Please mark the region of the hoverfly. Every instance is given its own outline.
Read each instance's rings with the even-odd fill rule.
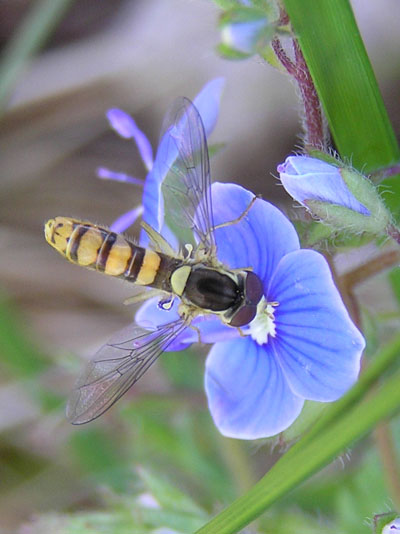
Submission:
[[[198,244],[193,247],[186,245],[186,253],[176,252],[157,231],[144,224],[153,248],[143,248],[123,236],[98,225],[66,217],[57,217],[45,223],[45,236],[48,243],[71,262],[152,289],[164,297],[179,297],[179,319],[150,331],[133,324],[118,332],[99,350],[78,379],[67,405],[67,417],[72,424],[84,424],[100,416],[118,400],[146,371],[175,338],[189,326],[195,316],[202,314],[217,314],[225,324],[235,327],[247,325],[256,315],[257,307],[263,295],[263,287],[259,277],[248,268],[231,270],[217,260],[213,218],[209,158],[205,130],[199,113],[193,103],[185,98],[179,98],[165,118],[160,142],[165,144],[165,160],[158,162],[158,170],[164,177],[162,187],[164,203],[170,216],[181,226],[190,228]],[[250,209],[250,204],[243,215]]]

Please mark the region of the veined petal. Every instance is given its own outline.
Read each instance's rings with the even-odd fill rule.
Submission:
[[[140,130],[131,116],[122,110],[117,108],[115,108],[108,110],[107,117],[112,128],[121,136],[126,139],[134,139],[143,162],[147,170],[151,170],[153,163],[153,153],[151,145],[146,135]]]
[[[215,230],[218,259],[231,268],[252,268],[257,275],[267,284],[274,272],[278,263],[284,255],[299,248],[299,242],[297,234],[293,226],[280,210],[271,204],[261,199],[256,199],[250,210],[244,218],[237,223]],[[215,225],[232,221],[240,217],[249,206],[255,195],[240,186],[235,184],[213,183],[212,188],[212,197]]]
[[[275,309],[276,336],[268,341],[274,356],[281,366],[293,392],[305,399],[328,402],[338,399],[356,380],[359,372],[361,355],[365,345],[364,339],[351,320],[335,286],[327,263],[323,256],[313,250],[300,250],[291,253],[282,258],[272,279],[267,294],[268,300],[280,302]]]
[[[208,355],[206,366],[205,386],[210,410],[215,423],[221,433],[227,436],[240,439],[255,439],[274,435],[286,429],[298,416],[303,406],[303,400],[292,392],[279,365],[263,347],[256,344],[252,339],[247,337],[215,344]]]
[[[157,231],[161,232],[164,224],[164,209],[163,198],[161,192],[161,185],[165,175],[166,168],[164,162],[173,161],[176,156],[172,151],[175,147],[174,143],[169,143],[165,136],[160,141],[152,170],[148,175],[145,182],[143,196],[143,201],[144,211],[143,220]],[[202,119],[207,136],[210,134],[214,127],[218,116],[219,110],[220,99],[224,83],[223,78],[217,78],[207,83],[196,97],[193,102],[199,112]],[[140,241],[144,245],[148,244],[148,237],[142,231]]]

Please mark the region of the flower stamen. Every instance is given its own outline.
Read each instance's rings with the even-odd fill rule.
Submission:
[[[263,296],[257,307],[257,313],[254,319],[249,325],[249,335],[260,345],[267,343],[269,335],[275,338],[276,334],[276,328],[275,323],[274,308],[280,304],[277,302],[267,302]]]

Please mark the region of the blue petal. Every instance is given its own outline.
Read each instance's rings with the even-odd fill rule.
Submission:
[[[267,295],[269,301],[276,301],[280,303],[275,309],[276,338],[269,338],[268,345],[281,366],[286,377],[294,393],[305,399],[321,401],[333,401],[340,397],[356,380],[359,372],[361,355],[365,345],[364,339],[351,320],[335,286],[326,260],[319,253],[309,250],[300,250],[289,254],[282,259],[270,284]]]
[[[121,172],[116,172],[104,167],[99,167],[96,172],[97,176],[101,179],[111,180],[126,183],[143,186],[144,180],[132,176]]]
[[[144,215],[143,220],[158,232],[161,232],[164,222],[164,209],[163,200],[161,192],[161,184],[165,176],[165,166],[162,162],[173,160],[173,156],[167,152],[174,149],[174,143],[169,143],[167,138],[163,137],[160,142],[152,170],[148,175],[145,182],[143,196]],[[207,136],[210,134],[214,127],[218,116],[219,110],[220,99],[224,83],[223,78],[217,78],[206,84],[194,100],[194,103],[201,116]],[[144,245],[148,244],[148,237],[142,231],[140,241]]]
[[[192,322],[193,328],[189,327],[177,337],[167,350],[182,350],[193,343],[213,343],[224,340],[238,338],[240,335],[239,331],[222,323],[219,318],[214,315],[203,315],[195,318]],[[164,310],[159,306],[160,298],[151,298],[143,304],[137,312],[135,316],[135,321],[139,326],[149,329],[164,325],[177,320],[180,318],[178,310],[180,300],[176,297],[170,310]]]
[[[288,156],[285,161],[284,164],[278,165],[278,172],[286,172],[291,175],[296,175],[298,176],[306,174],[314,173],[329,174],[338,170],[338,167],[335,166],[323,160],[322,160],[308,156]]]
[[[286,429],[298,417],[303,405],[303,400],[292,393],[278,363],[260,346],[255,343],[250,337],[215,344],[208,355],[206,366],[205,386],[210,410],[215,423],[221,433],[230,437],[242,439],[255,439],[274,435]]]
[[[143,206],[139,206],[123,214],[119,217],[111,224],[110,229],[117,233],[122,233],[127,230],[130,226],[134,224],[141,215],[143,211]]]
[[[284,255],[299,248],[299,242],[297,234],[292,224],[275,206],[261,199],[256,199],[249,212],[240,222],[215,230],[218,259],[231,268],[253,268],[254,272],[267,284],[274,272],[278,263]],[[212,197],[214,216],[214,221],[216,225],[237,219],[242,215],[254,197],[252,193],[240,186],[232,184],[213,183],[212,188]]]
[[[137,127],[136,123],[132,117],[124,111],[117,108],[108,110],[107,117],[112,128],[121,136],[126,139],[134,139],[138,148],[140,155],[147,170],[151,170],[153,163],[153,154],[151,145],[145,134]]]
[[[195,98],[193,102],[200,114],[207,137],[210,135],[214,128],[218,119],[220,102],[225,82],[224,78],[219,77],[212,80],[206,84]]]
[[[359,202],[349,189],[342,177],[339,168],[324,161],[306,156],[289,156],[283,164],[279,165],[277,169],[280,174],[280,179],[287,192],[298,202],[307,207],[306,200],[316,200],[342,206],[365,215],[370,215],[370,211],[365,206]]]

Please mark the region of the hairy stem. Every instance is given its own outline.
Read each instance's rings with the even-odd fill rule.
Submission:
[[[277,58],[290,76],[296,81],[300,94],[303,106],[303,115],[305,135],[304,136],[304,144],[306,150],[312,149],[327,150],[327,137],[320,102],[316,90],[304,57],[296,39],[292,39],[294,59],[292,60],[285,51],[279,38],[275,37],[272,41],[272,47]],[[281,20],[287,21],[287,15],[281,12]]]
[[[345,291],[349,291],[357,285],[384,270],[394,266],[400,262],[400,251],[394,250],[384,253],[341,276],[340,284],[342,285]]]

